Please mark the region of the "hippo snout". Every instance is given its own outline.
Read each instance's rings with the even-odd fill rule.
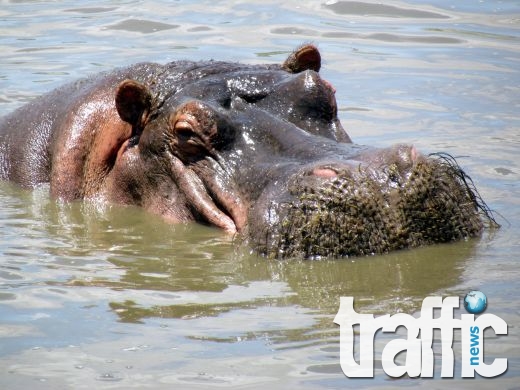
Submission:
[[[302,257],[306,258],[345,257],[385,253],[394,250],[462,239],[480,234],[483,224],[479,211],[476,195],[466,181],[466,176],[454,161],[444,155],[427,157],[419,154],[413,146],[400,145],[390,148],[361,153],[357,160],[329,162],[319,162],[307,168],[303,174],[295,174],[291,178],[284,194],[271,192],[271,198],[262,200],[261,207],[253,210],[251,221],[252,240],[259,251],[272,258]]]

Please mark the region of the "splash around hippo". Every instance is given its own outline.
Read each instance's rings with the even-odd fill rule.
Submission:
[[[453,160],[444,155],[422,156],[412,146],[400,145],[379,149],[353,144],[338,119],[334,88],[320,77],[321,55],[314,45],[305,45],[293,52],[282,65],[246,65],[219,61],[199,62],[182,61],[166,64],[142,63],[80,80],[53,91],[20,108],[0,121],[0,179],[13,181],[27,188],[49,182],[52,196],[66,200],[84,199],[140,206],[174,223],[198,221],[247,237],[253,249],[270,257],[344,257],[370,254],[478,236],[487,221],[494,222],[470,180]]]

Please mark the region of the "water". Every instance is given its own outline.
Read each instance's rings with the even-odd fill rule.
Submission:
[[[307,388],[312,389],[421,387],[426,388],[518,388],[520,373],[520,306],[518,302],[520,237],[520,7],[517,1],[420,1],[375,3],[360,1],[158,1],[151,3],[132,1],[81,2],[67,1],[0,1],[0,116],[68,80],[146,59],[161,62],[179,59],[223,59],[248,63],[282,62],[293,48],[306,41],[318,43],[324,59],[321,75],[336,86],[341,120],[355,142],[383,146],[399,142],[414,143],[422,152],[445,151],[455,155],[475,181],[482,196],[498,214],[503,228],[478,240],[400,252],[382,256],[336,261],[269,261],[256,256],[216,230],[196,225],[170,226],[137,208],[57,202],[49,198],[46,187],[27,192],[0,182],[0,389],[167,388]],[[355,296],[358,311],[373,313],[417,312],[424,297],[431,295],[463,295],[474,288],[488,295],[488,311],[503,318],[509,325],[508,337],[487,337],[486,357],[508,357],[508,373],[492,380],[391,379],[382,372],[376,353],[376,379],[348,380],[339,367],[339,329],[333,322],[341,296]]]

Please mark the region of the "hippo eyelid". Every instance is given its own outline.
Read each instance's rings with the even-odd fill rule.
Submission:
[[[174,125],[174,129],[177,131],[185,129],[192,129],[193,127],[193,122],[192,118],[187,118],[187,115],[183,115],[176,119]]]

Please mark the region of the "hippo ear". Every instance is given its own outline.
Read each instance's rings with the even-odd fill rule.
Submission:
[[[299,73],[306,70],[312,70],[318,73],[321,67],[321,56],[315,45],[307,44],[292,52],[283,64],[282,68],[292,73]]]
[[[149,90],[145,85],[133,80],[125,80],[118,85],[115,97],[115,102],[118,113],[122,120],[133,125],[142,124],[150,110],[152,103],[152,96]]]

